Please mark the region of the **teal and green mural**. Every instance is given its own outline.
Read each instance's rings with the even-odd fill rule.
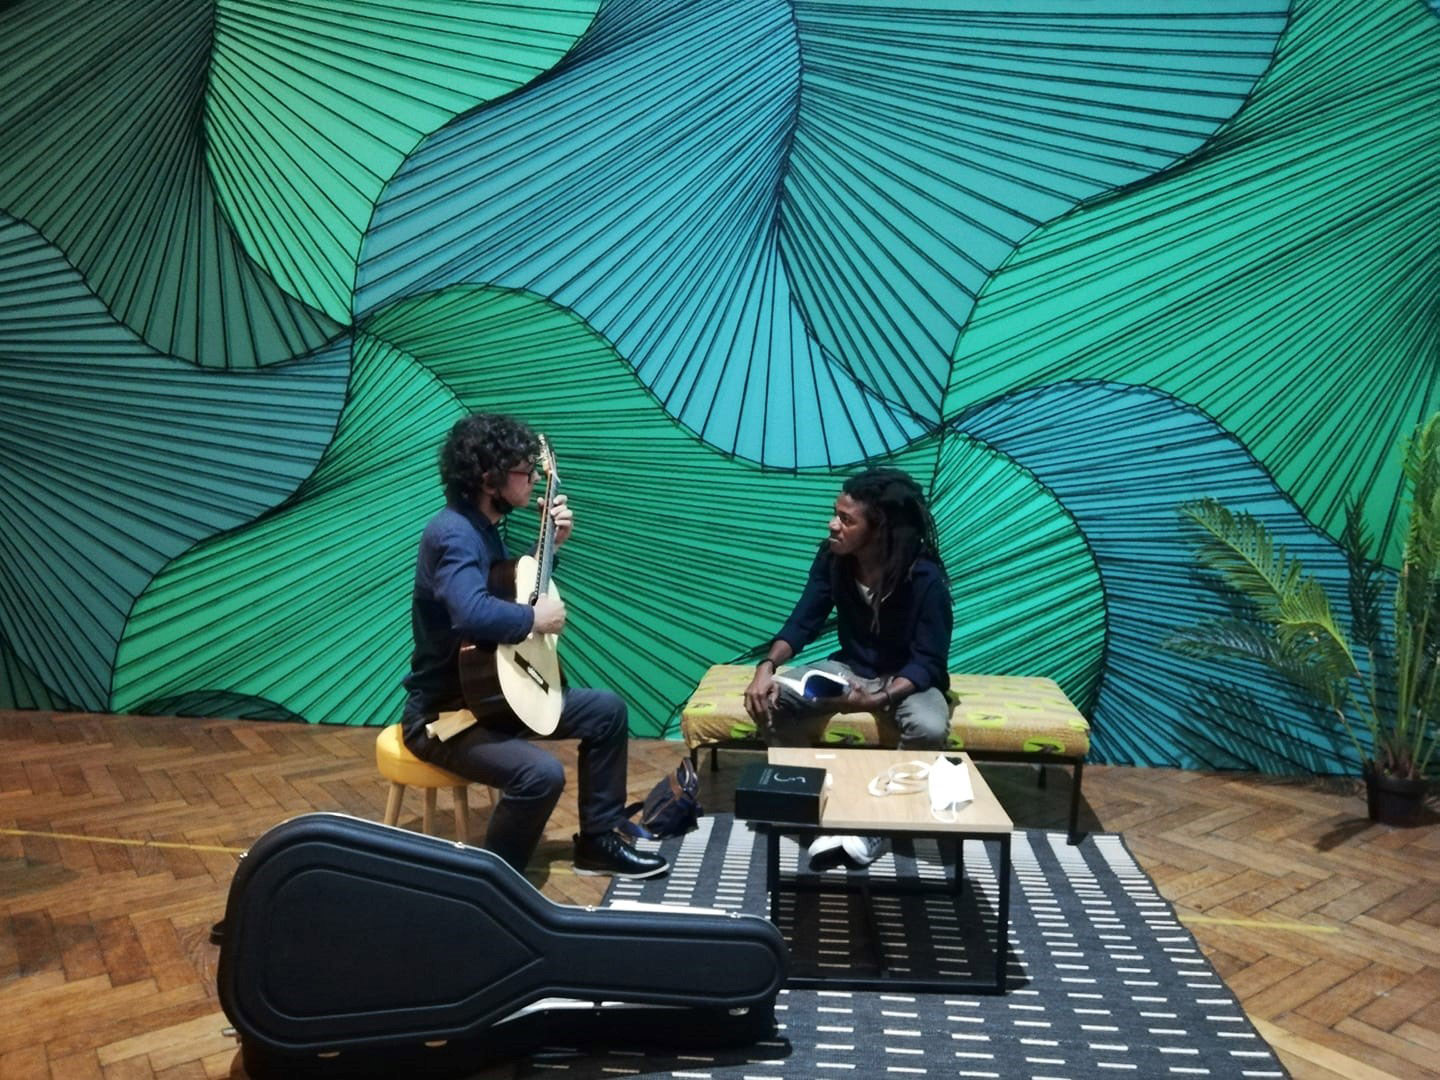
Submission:
[[[1343,601],[1345,564],[1337,543],[1346,497],[1367,492],[1367,521],[1392,569],[1398,557],[1399,441],[1440,398],[1440,16],[1427,0],[1019,0],[896,5],[845,0],[546,0],[542,3],[226,0],[18,1],[0,9],[0,706],[384,724],[397,718],[409,649],[408,592],[418,531],[441,500],[434,455],[451,422],[471,410],[513,411],[550,436],[579,522],[559,575],[572,615],[563,646],[572,681],[613,686],[630,700],[635,735],[675,734],[678,707],[708,665],[748,657],[789,612],[841,479],[869,461],[909,468],[931,492],[956,593],[955,671],[1053,676],[1091,717],[1100,761],[1328,772],[1356,767],[1340,737],[1263,672],[1212,668],[1159,647],[1173,630],[1219,612],[1220,598],[1196,577],[1176,506],[1206,495],[1263,517]],[[511,523],[522,545],[536,524],[532,511]]]

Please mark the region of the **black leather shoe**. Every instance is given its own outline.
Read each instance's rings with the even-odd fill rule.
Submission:
[[[666,860],[658,855],[637,851],[626,838],[617,832],[612,831],[603,834],[574,837],[574,871],[579,876],[609,876],[628,879],[648,878],[665,873],[670,868]]]

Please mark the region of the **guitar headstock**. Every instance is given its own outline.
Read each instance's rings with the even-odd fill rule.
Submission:
[[[539,446],[539,458],[537,463],[544,473],[547,479],[547,489],[559,486],[559,478],[554,454],[544,434],[538,434]]]
[[[559,490],[560,483],[553,450],[543,434],[538,434],[539,447],[538,464],[547,477],[540,523],[540,532],[536,552],[540,565],[535,589],[529,601],[532,605],[537,602],[539,595],[548,585],[551,564],[554,558],[556,529],[551,510]]]

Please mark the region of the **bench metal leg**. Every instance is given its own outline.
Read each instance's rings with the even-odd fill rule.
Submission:
[[[710,769],[711,773],[718,772],[718,754],[719,744],[699,744],[690,749],[689,755],[692,767],[699,771],[699,762],[698,758],[700,751],[704,749],[709,751]]]
[[[1077,845],[1081,839],[1078,828],[1078,819],[1084,759],[1078,759],[1074,761],[1070,807],[1068,843],[1072,845]]]

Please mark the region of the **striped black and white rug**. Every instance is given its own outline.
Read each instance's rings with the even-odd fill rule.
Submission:
[[[1002,995],[783,990],[776,1004],[776,1034],[750,1047],[712,1052],[543,1046],[518,1063],[517,1076],[658,1076],[760,1080],[826,1077],[947,1077],[1064,1080],[1099,1077],[1170,1078],[1280,1078],[1287,1074],[1173,912],[1116,835],[1092,835],[1077,847],[1067,846],[1063,832],[1018,831],[1013,835],[1008,994]],[[858,909],[862,896],[802,893],[784,903],[779,920],[796,964],[838,968],[874,966],[877,934],[890,970],[963,975],[993,970],[993,924],[997,892],[991,850],[967,841],[964,858],[967,887],[958,905],[941,893],[873,898],[874,920]],[[605,899],[682,904],[766,914],[763,839],[729,815],[713,815],[687,836],[645,846],[669,856],[673,869],[665,879],[614,884]],[[901,842],[869,871],[878,878],[954,874],[932,841]],[[793,840],[782,841],[781,873],[803,873],[807,856]]]

